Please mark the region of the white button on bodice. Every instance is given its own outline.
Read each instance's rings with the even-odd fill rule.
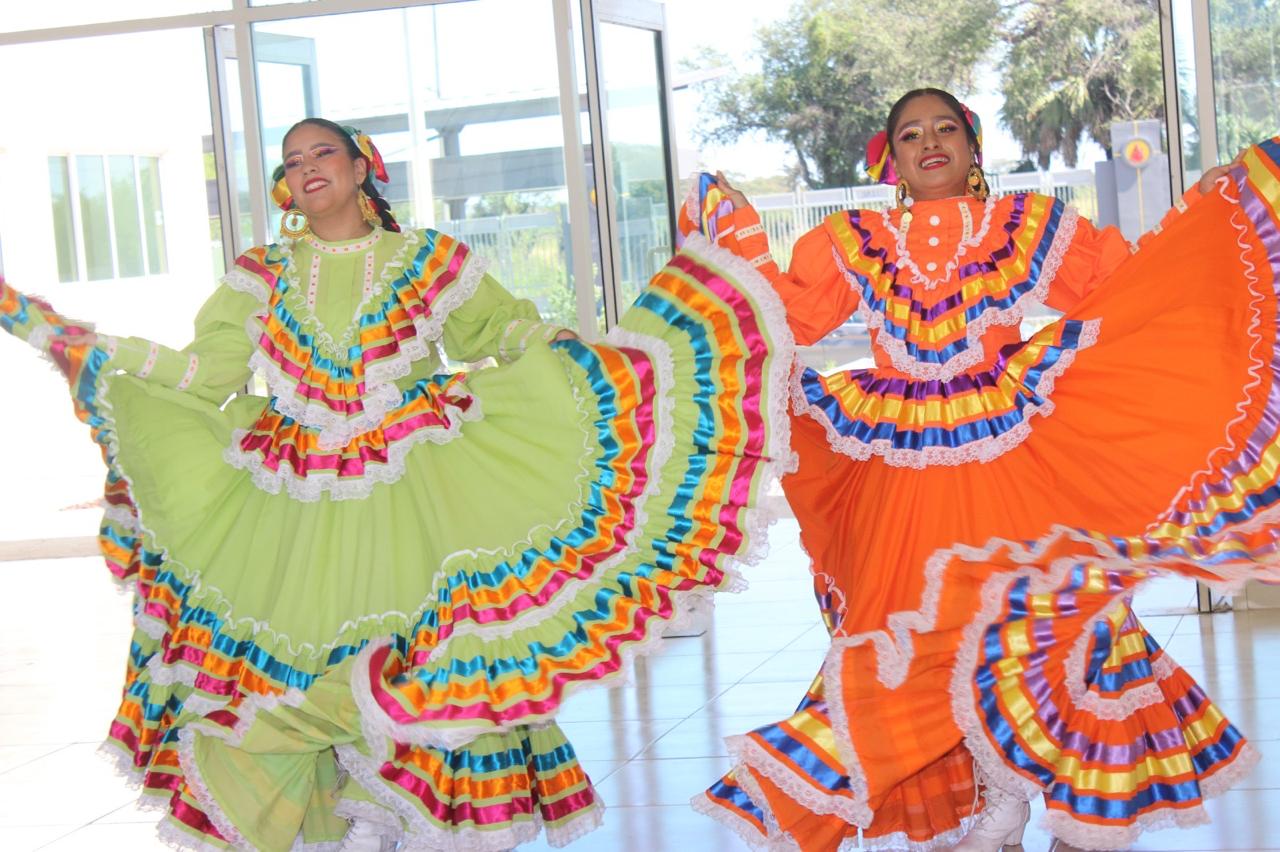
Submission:
[[[937,268],[937,264],[934,262],[930,262],[926,265],[926,269],[931,272],[935,271]]]
[[[942,222],[939,216],[935,214],[930,216],[929,223],[932,226],[937,226]]]
[[[938,246],[940,241],[938,237],[934,236],[928,239],[928,244],[935,247]]]

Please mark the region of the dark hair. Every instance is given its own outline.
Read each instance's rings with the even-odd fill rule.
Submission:
[[[976,153],[981,154],[980,145],[975,131],[966,117],[964,107],[954,95],[942,89],[926,87],[911,90],[904,94],[894,103],[889,112],[885,129],[890,153],[892,156],[896,127],[904,109],[911,101],[924,96],[933,96],[941,99],[963,127],[970,146]]]
[[[399,232],[400,228],[391,212],[389,204],[376,187],[373,171],[373,164],[369,162],[345,128],[330,120],[317,117],[308,117],[299,121],[289,128],[284,137],[285,141],[295,130],[307,124],[326,130],[340,139],[352,160],[364,159],[369,167],[364,180],[360,187],[372,202],[381,220],[382,227],[388,230]],[[283,164],[276,169],[275,180],[278,181],[284,174]]]

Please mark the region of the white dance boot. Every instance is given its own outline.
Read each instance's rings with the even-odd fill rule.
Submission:
[[[339,852],[388,852],[395,849],[397,843],[384,837],[382,833],[382,827],[371,821],[360,819],[356,819],[343,840]]]
[[[1030,815],[1029,802],[994,791],[989,791],[987,806],[974,822],[970,830],[960,842],[953,847],[953,852],[999,852],[1010,847],[1020,846]]]

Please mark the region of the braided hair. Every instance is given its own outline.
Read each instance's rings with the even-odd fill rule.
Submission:
[[[330,132],[341,140],[349,156],[354,160],[360,159],[365,160],[369,167],[360,188],[369,198],[378,214],[384,229],[397,232],[401,230],[392,213],[389,204],[376,187],[373,169],[373,165],[359,148],[352,136],[344,127],[330,120],[318,117],[308,117],[299,121],[289,128],[285,135],[285,139],[297,129],[305,125],[315,126]],[[283,164],[276,169],[273,179],[277,181],[285,174]]]

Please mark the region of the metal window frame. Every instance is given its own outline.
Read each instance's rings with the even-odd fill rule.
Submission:
[[[79,268],[75,283],[86,283],[100,279],[91,278],[87,261],[87,241],[84,231],[84,216],[82,208],[78,164],[78,160],[84,157],[99,157],[101,161],[101,169],[106,186],[105,191],[107,210],[107,231],[108,247],[111,253],[111,261],[113,277],[118,270],[114,240],[114,227],[109,175],[107,168],[107,153],[100,153],[71,152],[64,155],[51,156],[65,156],[68,166],[68,189],[72,199],[73,236]]]
[[[86,157],[100,157],[107,217],[107,238],[111,256],[112,278],[120,278],[120,262],[117,238],[115,200],[112,189],[110,162],[111,156],[127,156],[132,167],[134,183],[133,200],[140,227],[140,246],[142,253],[143,271],[141,275],[127,277],[151,277],[163,274],[151,271],[148,250],[150,244],[145,221],[141,184],[140,161],[142,157],[155,157],[158,163],[164,159],[157,154],[128,152],[92,151],[69,152],[62,153],[49,153],[45,160],[59,158],[66,162],[67,188],[71,217],[71,236],[78,268],[74,277],[65,283],[86,283],[97,280],[89,277],[87,261],[86,241],[77,160]],[[160,202],[163,208],[163,193]]]
[[[1180,198],[1186,190],[1183,151],[1182,116],[1177,77],[1172,0],[1160,0],[1158,9],[1162,55],[1163,89],[1167,152],[1169,164],[1171,198]]]
[[[252,26],[256,23],[462,2],[466,0],[316,0],[261,7],[249,6],[249,0],[232,0],[231,8],[209,12],[74,25],[0,33],[0,47],[14,45],[181,29],[204,29],[206,61],[216,166],[225,171],[219,171],[219,195],[220,213],[224,238],[224,255],[229,255],[228,266],[245,246],[239,245],[239,211],[231,177],[232,156],[223,59],[236,59],[241,97],[253,242],[259,245],[268,242],[268,191],[265,178],[265,154],[261,142],[258,93],[255,62],[239,62],[239,57],[253,57]],[[233,48],[229,51],[218,31],[230,28]]]
[[[65,170],[65,189],[67,200],[69,219],[69,238],[75,266],[72,276],[64,280],[59,270],[58,283],[77,283],[81,281],[81,271],[83,267],[81,240],[78,234],[80,214],[77,195],[72,183],[72,162],[74,155],[70,153],[48,153],[45,162],[56,159],[62,160]],[[55,219],[54,229],[55,248],[57,241],[57,231],[61,224]],[[50,199],[51,207],[53,202],[52,187],[50,187]]]
[[[140,155],[132,155],[134,191],[134,202],[137,212],[139,227],[139,238],[143,276],[151,276],[157,274],[151,270],[150,253],[150,238],[143,201],[143,194],[141,184]]]
[[[661,119],[666,129],[665,162],[669,216],[669,243],[674,249],[677,214],[676,195],[678,185],[676,158],[677,152],[670,84],[671,72],[666,33],[665,6],[652,0],[580,0],[585,55],[593,58],[586,68],[587,93],[592,129],[592,152],[596,178],[597,217],[602,251],[602,269],[605,325],[607,329],[616,325],[624,309],[622,289],[621,250],[614,222],[619,203],[616,196],[606,106],[603,102],[600,72],[603,60],[598,32],[598,24],[613,24],[650,31],[655,35]]]
[[[596,219],[600,244],[603,311],[606,330],[618,324],[620,313],[618,304],[621,278],[621,261],[616,231],[613,225],[617,203],[613,187],[613,171],[608,149],[607,119],[603,102],[600,73],[601,55],[597,29],[598,23],[595,0],[579,0],[584,57],[591,57],[585,66],[589,120],[591,124],[591,147],[595,181]]]
[[[1216,114],[1216,97],[1214,75],[1209,0],[1191,0],[1193,46],[1196,66],[1195,71],[1198,129],[1201,148],[1201,164],[1205,171],[1220,163]]]
[[[91,280],[88,276],[87,258],[83,233],[84,221],[80,198],[79,178],[75,161],[77,154],[69,152],[61,155],[67,162],[67,188],[72,217],[72,237],[77,265],[76,275],[72,280],[77,283]]]
[[[593,340],[597,331],[595,281],[590,228],[597,228],[597,239],[604,245],[599,223],[593,223],[589,207],[585,155],[582,139],[581,111],[577,77],[577,56],[571,0],[552,0],[553,14],[558,64],[559,99],[564,141],[563,152],[567,199],[571,224],[578,223],[576,227],[570,227],[572,268],[579,333]],[[587,71],[588,87],[590,91],[591,73]]]
[[[600,249],[602,297],[606,328],[616,324],[621,312],[621,260],[610,220],[618,202],[613,196],[612,168],[606,151],[608,135],[601,94],[599,46],[595,30],[604,21],[653,31],[660,52],[658,69],[667,139],[666,166],[673,241],[676,213],[676,145],[670,89],[671,67],[667,41],[665,6],[653,0],[577,0],[582,32],[576,33],[570,0],[543,0],[551,5],[555,29],[567,189],[571,221],[570,234],[579,330],[592,336],[596,329],[596,297],[591,228],[597,228]],[[253,24],[285,20],[440,5],[468,0],[314,0],[256,7],[247,0],[232,0],[230,8],[207,12],[82,24],[0,33],[0,46],[183,29],[202,29],[205,47],[206,71],[225,267],[247,246],[241,245],[241,214],[238,203],[226,74],[227,60],[236,60],[241,103],[253,243],[268,242],[268,194],[253,44]],[[593,163],[585,163],[577,77],[578,56],[584,61]],[[597,210],[593,221],[588,200],[588,167],[594,168]],[[79,221],[78,194],[74,194],[73,216]],[[87,268],[83,257],[77,257],[82,272]],[[76,243],[83,254],[82,239]]]
[[[110,169],[110,162],[111,154],[102,154],[102,167],[108,223],[108,239],[112,263],[112,279],[120,279],[120,263],[116,224],[115,202]]]
[[[145,268],[147,276],[169,275],[169,258],[166,229],[164,180],[162,173],[165,169],[165,158],[159,155],[143,154],[135,154],[134,159],[138,209],[141,226]],[[142,185],[142,164],[144,160],[155,160],[156,191],[158,195],[158,211],[161,216],[159,240],[157,247],[162,269],[158,271],[151,268],[151,257],[152,239],[146,218],[147,208],[146,199]]]
[[[659,6],[661,13],[661,25],[657,35],[660,58],[659,68],[662,97],[663,122],[667,132],[666,147],[666,162],[670,211],[670,245],[673,251],[677,243],[679,207],[683,200],[680,194],[680,184],[682,177],[678,171],[678,140],[675,127],[675,114],[672,82],[674,78],[670,51],[667,36],[666,5]]]
[[[1205,170],[1218,163],[1217,126],[1209,10],[1209,0],[1190,0],[1193,51],[1197,105],[1197,123],[1200,140],[1201,163]],[[1172,197],[1180,198],[1187,188],[1183,150],[1181,97],[1178,90],[1172,0],[1160,0],[1159,9],[1162,56],[1165,117]],[[1196,608],[1199,613],[1211,613],[1216,610],[1212,590],[1205,584],[1196,580]]]
[[[234,32],[237,66],[241,96],[243,129],[251,210],[253,239],[254,244],[260,245],[268,243],[267,190],[265,176],[265,154],[261,137],[260,104],[252,42],[252,25],[235,25]],[[235,0],[239,4],[249,0]]]
[[[240,231],[238,201],[231,190],[235,186],[234,159],[229,153],[232,148],[231,120],[224,69],[226,65],[228,43],[235,35],[224,26],[206,26],[203,31],[206,57],[206,76],[210,106],[212,142],[215,170],[219,178],[216,182],[221,232],[224,269],[230,270],[243,247],[238,245]]]
[[[98,36],[128,34],[174,29],[193,29],[222,25],[242,26],[271,21],[368,11],[375,11],[467,1],[463,0],[314,0],[267,6],[250,6],[247,0],[232,0],[231,9],[206,12],[71,25],[0,33],[0,46]]]
[[[150,269],[148,250],[149,239],[143,207],[140,174],[140,158],[151,155],[130,153],[107,155],[104,159],[104,172],[110,198],[109,205],[110,227],[113,251],[113,258],[115,278],[128,277],[149,277],[155,274]],[[116,221],[117,217],[110,161],[111,156],[128,156],[130,164],[133,182],[133,204],[139,228],[139,246],[142,271],[139,276],[121,276],[120,244]]]

